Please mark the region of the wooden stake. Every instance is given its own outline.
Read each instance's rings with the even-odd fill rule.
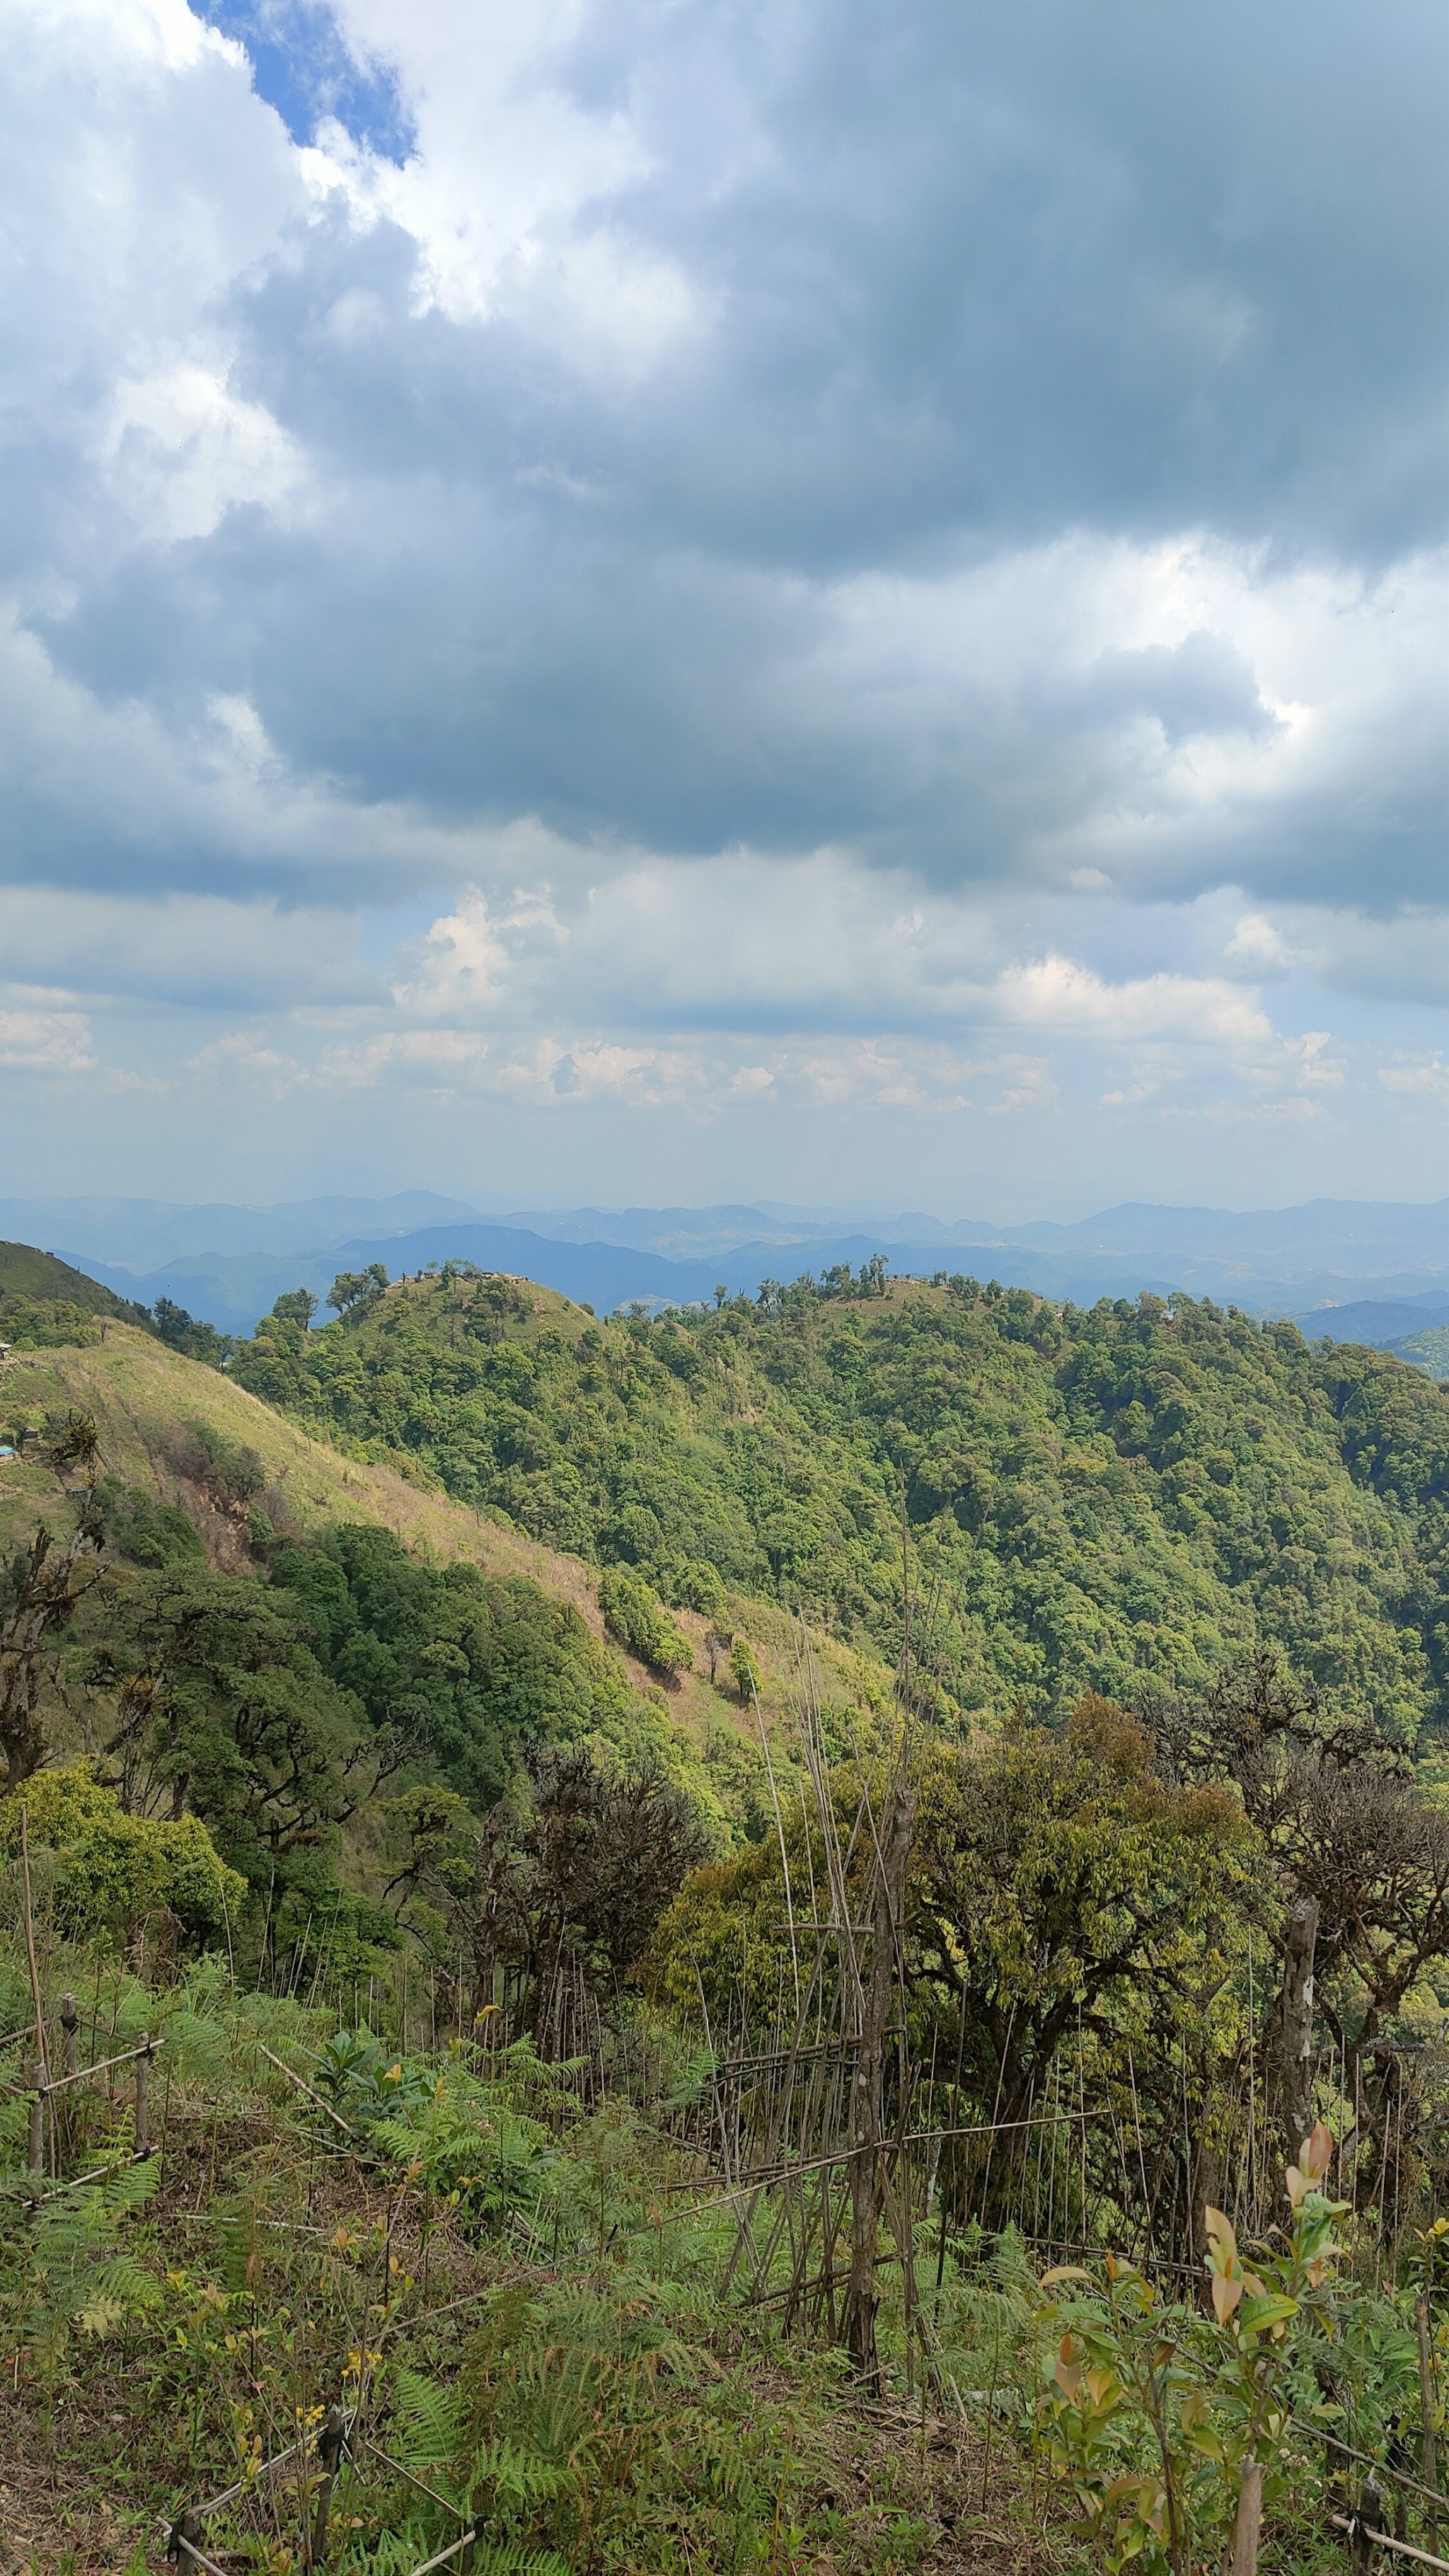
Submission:
[[[140,2035],[135,2067],[134,2153],[137,2161],[143,2160],[149,2153],[149,2127],[147,2085],[151,2042],[149,2032],[143,2031]]]
[[[1231,2538],[1230,2576],[1256,2576],[1262,2521],[1262,2465],[1250,2460],[1243,2467]],[[1360,2563],[1355,2555],[1355,2568]]]
[[[1425,2488],[1437,2488],[1437,2448],[1434,2423],[1435,2399],[1433,2370],[1429,2332],[1429,2315],[1427,2295],[1421,2291],[1416,2300],[1416,2316],[1422,2423],[1421,2472]],[[1427,2520],[1431,2548],[1436,2556],[1441,2548],[1437,2507],[1431,2507]]]
[[[323,2472],[319,2486],[311,2543],[311,2558],[314,2566],[323,2565],[325,2558],[332,2491],[346,2441],[346,2419],[337,2405],[332,2404],[317,2437],[317,2449]]]
[[[29,2109],[28,2161],[33,2184],[38,2182],[44,2170],[46,2079],[44,2061],[37,2058],[33,2071],[35,2088]]]
[[[21,1852],[26,1945],[38,2054],[42,2074],[48,2079],[48,2067],[44,2025],[44,2016],[35,1954],[33,1912],[28,1852],[28,1810],[22,1803],[21,1812]]]
[[[1351,2521],[1350,2546],[1352,2565],[1356,2576],[1367,2576],[1372,2563],[1374,2541],[1372,2535],[1383,2530],[1384,2514],[1384,2496],[1375,2476],[1371,2471],[1364,2487],[1357,2510]]]

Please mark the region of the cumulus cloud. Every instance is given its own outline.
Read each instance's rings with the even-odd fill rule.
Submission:
[[[77,1074],[91,1072],[96,1063],[89,1022],[84,1014],[73,1009],[34,1006],[50,997],[38,996],[31,1002],[20,1001],[16,1007],[0,1001],[0,1067],[49,1074]]]
[[[1445,26],[1430,0],[1396,0],[1369,25],[1348,0],[1088,19],[1066,0],[1033,12],[784,0],[770,9],[561,0],[513,13],[407,0],[6,0],[0,222],[23,247],[5,316],[12,369],[0,514],[0,930],[13,973],[105,1009],[112,1038],[54,1037],[75,1071],[132,1049],[136,1079],[191,1061],[310,1097],[443,1086],[503,1101],[749,1110],[784,1100],[915,1112],[1093,1101],[1320,1114],[1338,1084],[1389,1113],[1416,1090],[1356,1069],[1395,1054],[1373,1014],[1445,1003],[1441,259]]]

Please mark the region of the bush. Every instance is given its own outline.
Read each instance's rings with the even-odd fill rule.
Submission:
[[[40,1771],[0,1806],[0,1850],[13,1855],[20,1848],[22,1808],[26,1813],[29,1848],[48,1847],[57,1857],[54,1898],[57,1926],[67,1938],[122,1941],[139,1925],[169,1912],[189,1939],[200,1943],[224,1933],[229,1910],[234,1918],[246,1894],[245,1880],[222,1862],[202,1821],[193,1815],[165,1821],[131,1816],[122,1810],[116,1792],[97,1781],[85,1764]]]
[[[638,1577],[620,1569],[607,1569],[600,1577],[598,1602],[607,1627],[625,1648],[653,1670],[668,1674],[692,1668],[694,1650],[672,1623],[656,1597]]]
[[[0,1298],[0,1336],[19,1350],[66,1347],[92,1347],[102,1338],[97,1316],[66,1300],[9,1296]]]
[[[730,1653],[730,1670],[742,1703],[758,1695],[761,1677],[755,1656],[747,1640],[741,1636],[734,1638]]]
[[[717,1620],[725,1609],[726,1599],[725,1587],[715,1567],[706,1560],[691,1560],[677,1567],[671,1581],[668,1595],[673,1603],[686,1607],[708,1619]]]

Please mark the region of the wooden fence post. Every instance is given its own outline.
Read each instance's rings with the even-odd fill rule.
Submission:
[[[192,2563],[188,2554],[191,2548],[200,2550],[204,2536],[202,2517],[198,2509],[192,2507],[184,2510],[178,2517],[169,2534],[166,2553],[167,2559],[180,2568],[184,2558],[188,2569]]]
[[[1416,2317],[1421,2403],[1421,2478],[1426,2488],[1435,2489],[1438,2482],[1437,2449],[1434,2420],[1435,2396],[1427,2294],[1421,2291],[1416,2300]],[[1439,2554],[1440,2534],[1437,2508],[1431,2508],[1428,2519],[1429,2544],[1432,2554]]]
[[[314,2566],[321,2566],[325,2559],[333,2486],[346,2444],[347,2420],[335,2402],[329,2409],[317,2437],[317,2452],[324,2471],[319,2485],[311,2545],[311,2559]]]
[[[147,2080],[151,2044],[149,2032],[143,2031],[140,2035],[139,2047],[135,2059],[135,2079],[134,2156],[137,2161],[145,2159],[149,2152],[149,2130]]]
[[[28,2146],[28,2162],[33,2188],[44,2173],[45,2154],[45,2110],[47,2095],[46,2071],[42,2059],[36,2058],[33,2069],[34,2090],[29,2113]]]
[[[1354,2576],[1368,2576],[1372,2563],[1373,2544],[1369,2533],[1383,2529],[1385,2498],[1375,2475],[1371,2471],[1363,2488],[1358,2506],[1351,2518],[1350,2552]]]
[[[1239,2491],[1230,2542],[1231,2576],[1255,2576],[1261,2539],[1263,2467],[1250,2458],[1242,2467]]]
[[[74,2079],[78,2073],[77,2039],[79,2020],[74,1994],[67,1992],[62,1997],[61,2025],[63,2034],[63,2069],[67,2078]]]

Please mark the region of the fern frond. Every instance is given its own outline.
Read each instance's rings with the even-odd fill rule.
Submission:
[[[411,2469],[450,2467],[456,2458],[461,2440],[459,2399],[455,2391],[444,2387],[420,2374],[404,2367],[397,2375],[393,2438],[400,2464]]]
[[[493,2543],[482,2541],[476,2543],[472,2562],[473,2576],[572,2576],[568,2563],[554,2551],[539,2549],[529,2541],[504,2541]]]
[[[472,2472],[475,2489],[484,2482],[491,2484],[500,2498],[506,2497],[512,2502],[533,2506],[549,2498],[569,2483],[569,2469],[504,2439],[489,2441],[475,2456]]]
[[[133,2311],[151,2309],[163,2304],[164,2292],[155,2276],[129,2256],[121,2254],[96,2267],[87,2286],[91,2293]]]

